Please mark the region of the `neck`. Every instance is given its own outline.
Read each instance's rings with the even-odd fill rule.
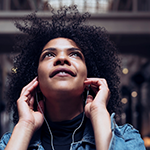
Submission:
[[[56,95],[52,97],[47,98],[45,104],[46,102],[46,112],[48,119],[49,119],[54,122],[58,122],[66,120],[70,120],[77,116],[78,115],[83,112],[83,100],[82,96],[70,96],[66,94],[64,95],[57,94],[57,97]]]

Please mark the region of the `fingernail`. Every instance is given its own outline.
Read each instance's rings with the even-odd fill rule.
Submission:
[[[36,76],[33,80],[35,81],[37,78]]]
[[[33,85],[34,85],[39,81],[34,81]]]
[[[88,95],[87,98],[88,99],[93,99],[93,96],[92,95]]]
[[[89,78],[85,79],[88,80],[89,80]]]

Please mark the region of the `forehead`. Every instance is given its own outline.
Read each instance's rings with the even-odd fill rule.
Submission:
[[[80,49],[73,40],[66,38],[56,38],[51,40],[44,46],[43,50],[44,49],[51,47],[61,49],[73,48],[72,47]]]

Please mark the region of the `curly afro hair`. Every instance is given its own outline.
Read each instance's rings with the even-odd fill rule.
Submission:
[[[46,43],[53,39],[58,37],[62,37],[70,39],[74,41],[82,50],[85,59],[88,72],[88,77],[92,77],[105,78],[107,81],[111,94],[111,96],[107,106],[109,113],[115,112],[117,113],[120,105],[119,92],[119,82],[118,71],[120,70],[119,61],[116,49],[113,43],[109,39],[107,33],[104,28],[93,26],[85,25],[85,20],[90,17],[90,13],[80,14],[76,6],[72,6],[68,7],[64,6],[57,11],[51,10],[52,16],[51,21],[45,20],[38,17],[36,13],[31,14],[25,17],[21,23],[15,22],[16,27],[26,35],[26,39],[20,39],[17,43],[14,49],[20,51],[19,55],[16,56],[14,60],[14,66],[17,70],[17,73],[12,72],[9,79],[9,86],[7,94],[7,98],[9,102],[9,109],[13,110],[13,120],[16,124],[18,120],[18,115],[16,102],[20,95],[20,93],[23,87],[28,84],[31,80],[37,76],[37,71],[39,60],[40,55],[42,50]]]

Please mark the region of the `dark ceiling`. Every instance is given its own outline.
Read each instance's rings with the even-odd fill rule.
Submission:
[[[133,54],[142,56],[148,58],[150,58],[150,34],[144,35],[146,34],[128,35],[127,34],[121,35],[117,34],[117,35],[112,34],[111,33],[110,38],[115,44],[118,49],[119,53],[124,54]],[[16,36],[18,35],[10,34],[0,34],[0,53],[9,53],[13,52],[15,53],[17,52],[13,51],[13,45],[14,47],[16,40]],[[23,36],[25,35],[21,35],[19,36]]]

